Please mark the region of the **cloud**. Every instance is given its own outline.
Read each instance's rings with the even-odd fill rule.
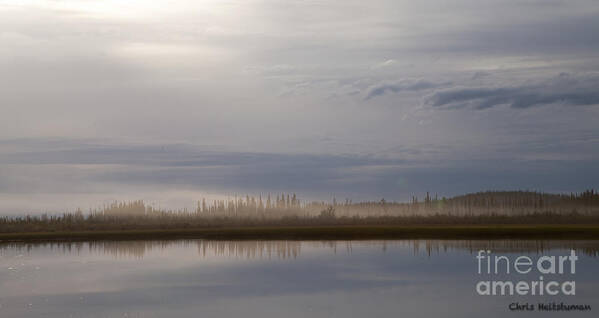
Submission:
[[[599,104],[599,75],[575,76],[563,73],[557,77],[531,85],[492,87],[455,88],[436,92],[426,99],[426,103],[434,107],[456,108],[467,107],[480,110],[502,105],[508,105],[512,108],[526,108],[543,105],[556,104],[581,106]]]
[[[167,187],[182,186],[202,189],[227,191],[234,190],[247,191],[308,190],[316,188],[325,189],[345,176],[340,170],[365,169],[369,167],[393,167],[408,164],[408,160],[378,158],[370,156],[322,154],[293,154],[225,151],[213,149],[209,147],[183,144],[114,144],[98,141],[79,141],[57,140],[44,145],[47,139],[0,140],[0,146],[7,146],[0,153],[0,193],[43,192],[74,192],[82,190],[82,184],[89,184],[85,191],[94,191],[96,184],[126,185]]]
[[[212,195],[294,192],[306,199],[351,198],[357,200],[371,200],[383,197],[392,200],[407,200],[411,195],[434,191],[446,196],[487,189],[512,189],[523,188],[562,191],[579,190],[592,187],[599,174],[595,155],[578,157],[581,148],[592,148],[596,133],[584,137],[585,143],[575,140],[566,144],[548,137],[543,140],[527,142],[520,140],[517,145],[487,145],[473,152],[463,148],[454,150],[455,146],[420,145],[399,147],[388,152],[367,155],[247,152],[226,151],[217,147],[186,144],[147,144],[123,143],[98,140],[72,140],[55,138],[0,140],[0,215],[36,211],[60,211],[65,208],[94,207],[112,200],[144,199],[171,207],[193,207],[199,198]],[[554,156],[565,151],[569,156]],[[451,153],[461,152],[460,156]]]
[[[389,68],[394,68],[398,66],[399,64],[397,60],[393,59],[389,59],[381,63],[379,63],[371,67],[372,70],[375,70]]]
[[[30,194],[62,192],[56,204],[77,199],[82,191],[110,199],[150,191],[212,190],[222,193],[292,189],[319,198],[334,193],[358,199],[403,198],[419,191],[476,191],[496,185],[494,175],[517,189],[531,184],[516,171],[510,184],[495,162],[481,168],[488,180],[469,168],[478,157],[502,162],[532,158],[597,161],[599,107],[539,107],[533,112],[514,112],[503,106],[492,112],[449,112],[436,110],[467,105],[477,108],[505,105],[521,107],[547,103],[586,105],[597,101],[599,7],[593,0],[504,2],[461,0],[440,10],[431,10],[430,3],[385,0],[375,3],[354,0],[318,2],[234,1],[225,5],[175,0],[167,5],[140,5],[138,10],[122,10],[121,3],[99,8],[70,1],[56,5],[11,6],[0,9],[0,82],[11,84],[0,86],[0,139],[30,137],[40,139],[0,142],[0,213],[9,195],[24,198],[10,207],[26,208],[33,203],[43,205],[45,199]],[[543,171],[552,180],[542,179],[543,189],[581,190],[592,176],[576,162],[568,161]],[[450,160],[463,161],[463,174],[471,178],[460,188],[463,176],[440,168],[432,174],[430,167],[453,164]],[[386,161],[377,155],[395,147],[402,147],[388,156],[418,162]],[[569,184],[555,175],[576,166]],[[595,76],[552,76],[565,71],[578,74],[595,72]],[[70,142],[54,138],[76,137],[95,139]],[[364,107],[374,97],[379,107]],[[426,160],[438,160],[423,169],[412,165],[426,165]],[[427,145],[448,147],[434,152]],[[215,146],[186,147],[186,143]],[[423,109],[422,98],[430,104]]]
[[[371,86],[368,90],[366,97],[363,99],[368,100],[378,96],[381,96],[385,94],[390,92],[394,93],[398,93],[402,91],[417,91],[439,87],[446,84],[433,83],[428,81],[422,80],[414,82],[410,82],[404,81],[397,83],[382,83],[375,85]]]
[[[471,78],[473,80],[478,80],[488,76],[491,75],[490,73],[482,71],[478,71],[474,73]]]

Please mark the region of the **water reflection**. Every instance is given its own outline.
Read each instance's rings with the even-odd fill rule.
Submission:
[[[171,240],[167,241],[106,241],[86,242],[0,243],[0,317],[171,317],[245,317],[249,318],[280,317],[409,317],[479,317],[482,311],[486,317],[504,317],[510,314],[508,305],[513,302],[562,302],[598,306],[597,287],[599,283],[599,241],[480,240],[314,241],[239,241]],[[576,280],[576,297],[532,296],[487,297],[476,295],[474,285],[482,278],[477,272],[475,254],[478,249],[490,249],[498,253],[561,255],[569,249],[575,249],[580,258],[576,266],[576,275],[551,277],[558,280],[569,279]],[[497,280],[538,280],[538,275],[530,273],[523,276],[497,275]],[[545,312],[532,312],[525,316],[546,317]],[[593,317],[589,311],[576,316]]]
[[[216,256],[233,258],[256,259],[296,259],[301,253],[302,247],[325,248],[336,254],[340,252],[351,254],[355,241],[243,241],[187,240],[133,240],[126,241],[57,242],[46,242],[32,243],[10,242],[0,243],[0,255],[7,254],[27,254],[37,250],[45,250],[53,253],[72,254],[80,254],[84,252],[111,256],[115,258],[142,258],[148,253],[155,251],[162,251],[177,248],[186,248],[194,247],[199,257],[204,258]],[[455,251],[466,251],[472,254],[481,249],[490,250],[497,253],[517,253],[538,254],[553,250],[573,249],[588,256],[597,257],[599,253],[599,241],[592,240],[422,240],[393,240],[389,241],[358,241],[359,245],[372,245],[384,252],[391,247],[410,248],[415,255],[424,254],[428,256]]]

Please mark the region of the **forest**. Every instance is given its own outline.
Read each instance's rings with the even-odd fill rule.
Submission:
[[[162,230],[229,227],[292,226],[381,225],[427,225],[526,224],[599,224],[599,193],[594,190],[587,190],[579,193],[563,194],[551,194],[528,191],[488,191],[447,198],[427,193],[424,198],[413,197],[409,202],[389,202],[385,200],[355,203],[350,200],[339,202],[335,199],[330,202],[303,202],[294,194],[236,197],[226,200],[199,200],[195,210],[178,210],[158,209],[140,201],[116,202],[88,211],[77,210],[73,212],[35,215],[0,217],[0,233],[52,232],[63,231],[111,231],[134,230]]]

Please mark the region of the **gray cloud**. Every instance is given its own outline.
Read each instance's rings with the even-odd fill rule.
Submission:
[[[471,107],[475,109],[485,109],[501,105],[508,105],[512,108],[526,108],[534,106],[553,104],[576,105],[599,105],[599,76],[594,75],[588,76],[571,76],[567,74],[560,74],[558,77],[532,85],[501,87],[456,88],[436,92],[426,100],[428,104],[435,107],[457,108],[462,107]]]
[[[541,189],[549,191],[567,191],[592,187],[599,174],[594,158],[555,157],[551,154],[565,151],[575,154],[581,143],[564,144],[547,142],[535,143],[522,143],[522,148],[530,149],[531,158],[492,155],[482,157],[470,152],[461,156],[471,158],[463,161],[447,152],[457,151],[449,147],[430,146],[400,147],[394,157],[388,154],[370,155],[290,154],[227,151],[207,147],[179,144],[128,145],[88,140],[23,140],[0,140],[0,196],[3,200],[0,210],[0,214],[14,213],[15,206],[22,210],[38,208],[34,204],[42,204],[42,208],[69,206],[95,207],[101,202],[118,198],[162,200],[172,192],[189,207],[206,193],[248,194],[294,192],[307,199],[352,198],[356,200],[374,200],[383,197],[392,200],[401,200],[430,191],[445,195],[490,189]],[[480,151],[485,152],[492,148],[510,154],[522,152],[509,145],[495,145]],[[596,135],[585,136],[590,148]],[[41,198],[32,203],[30,198]],[[58,201],[53,205],[48,204],[53,200]]]
[[[424,80],[420,80],[414,82],[404,81],[397,83],[382,83],[375,85],[371,86],[368,90],[366,95],[364,99],[368,100],[378,96],[381,96],[385,94],[390,92],[394,93],[398,93],[404,91],[417,91],[440,87],[447,84],[434,83]]]

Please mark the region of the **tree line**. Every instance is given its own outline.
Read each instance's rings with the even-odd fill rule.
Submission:
[[[552,194],[529,191],[491,191],[474,193],[448,198],[427,194],[421,199],[415,196],[408,202],[389,202],[385,200],[353,203],[350,199],[340,202],[334,199],[330,202],[318,201],[303,202],[294,194],[236,197],[225,200],[199,200],[195,209],[172,210],[156,208],[142,201],[116,202],[85,212],[79,209],[68,213],[0,217],[0,232],[74,231],[95,230],[160,229],[231,226],[321,225],[390,224],[469,224],[520,223],[527,224],[542,223],[549,224],[576,223],[599,223],[599,193],[594,190],[587,190],[579,193],[563,194]]]

